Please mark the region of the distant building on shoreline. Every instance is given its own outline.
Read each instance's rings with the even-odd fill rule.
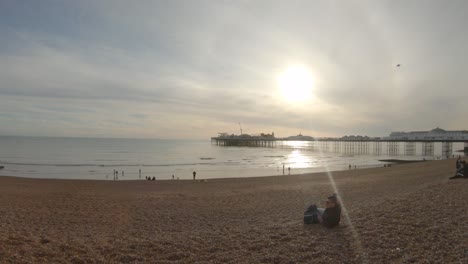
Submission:
[[[305,136],[300,133],[296,136],[290,136],[286,138],[284,138],[284,140],[291,141],[314,141],[314,138],[310,136]]]
[[[363,141],[376,140],[380,140],[380,138],[378,137],[373,137],[357,135],[346,135],[340,138],[339,139],[343,141]]]
[[[468,130],[447,131],[438,127],[429,131],[424,131],[402,132],[392,132],[389,136],[384,139],[399,140],[468,140]]]

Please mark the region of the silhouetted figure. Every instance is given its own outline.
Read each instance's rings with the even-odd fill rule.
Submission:
[[[464,178],[468,178],[468,163],[467,165],[465,160],[459,162],[459,165],[456,173],[455,176],[449,178],[449,179]]]
[[[339,225],[341,214],[341,207],[339,203],[337,195],[333,194],[334,195],[329,196],[326,202],[326,208],[319,208],[314,204],[310,205],[304,213],[304,223],[307,224],[321,223],[324,227],[331,228]]]
[[[196,171],[193,171],[193,180],[197,179],[196,178]]]
[[[351,166],[352,167],[350,163],[349,165],[349,170],[351,170]]]
[[[174,180],[174,173],[172,176],[172,180]]]
[[[152,181],[156,181],[156,179],[153,175]]]
[[[291,167],[288,167],[288,175],[290,175],[291,171]]]
[[[139,179],[141,179],[141,169],[139,169]]]
[[[285,175],[285,165],[283,163],[283,175]]]

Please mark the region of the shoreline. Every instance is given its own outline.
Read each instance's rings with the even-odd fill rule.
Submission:
[[[468,203],[466,196],[468,180],[447,180],[454,170],[454,160],[439,160],[420,163],[413,163],[366,169],[338,171],[332,173],[334,186],[326,172],[309,174],[246,178],[220,178],[203,182],[188,180],[159,180],[154,185],[143,180],[110,182],[95,180],[40,179],[0,176],[0,258],[8,262],[65,262],[188,263],[198,262],[243,263],[249,262],[308,263],[312,260],[317,263],[391,263],[432,261],[450,263],[463,261],[468,227]],[[302,220],[304,209],[311,203],[320,204],[324,197],[335,191],[335,185],[343,201],[344,211],[339,228],[327,229],[319,225],[303,225]]]
[[[295,174],[276,175],[258,176],[235,177],[203,178],[197,179],[195,180],[187,178],[177,180],[177,179],[171,180],[173,179],[162,179],[154,181],[156,182],[167,182],[188,181],[192,182],[207,181],[217,181],[231,179],[235,180],[238,179],[255,179],[275,177],[280,177],[303,176],[311,176],[320,174],[327,173],[327,171],[321,171],[319,172],[310,172]],[[83,179],[71,178],[67,179],[63,178],[41,178],[18,176],[0,175],[0,178],[5,177],[22,179],[41,180],[52,180],[75,181],[89,181],[112,182],[139,182],[141,181],[146,182],[149,180],[141,179],[121,179],[117,180],[107,179],[106,180],[100,179]],[[349,170],[348,169],[344,170],[335,170],[329,172],[334,173],[345,171],[355,171],[371,169],[380,168],[383,166],[370,166],[363,167]]]
[[[411,163],[420,162],[424,162],[429,161],[424,159],[418,160],[412,160],[396,159],[383,159],[378,161],[385,162],[393,164],[402,164]]]
[[[301,176],[307,175],[312,176],[315,174],[332,173],[336,173],[346,171],[356,171],[372,169],[381,168],[386,167],[383,165],[390,163],[393,165],[399,165],[413,162],[394,162],[380,161],[383,162],[388,162],[377,165],[362,165],[354,169],[355,168],[350,169],[346,168],[340,169],[333,169],[329,171],[320,169],[324,169],[327,167],[307,168],[304,169],[318,169],[319,171],[299,173],[270,175],[231,177],[200,178],[195,181],[205,180],[206,181],[210,181],[228,179],[242,179],[257,178],[280,177]],[[64,180],[68,181],[72,180],[81,181],[100,181],[107,182],[109,181],[114,182],[110,176],[106,179],[94,178],[96,179],[86,178],[56,178],[30,177],[26,176],[6,175],[1,175],[0,173],[0,177],[24,178],[25,179],[50,180]],[[174,179],[175,180],[169,179],[164,178],[162,179],[156,179],[156,182],[167,181],[194,181],[190,178]],[[129,178],[116,180],[117,181],[131,182],[136,181],[148,181],[144,179]],[[153,178],[153,175],[149,176]],[[425,160],[428,161],[433,161],[431,160]],[[294,169],[297,170],[302,170],[300,169]]]

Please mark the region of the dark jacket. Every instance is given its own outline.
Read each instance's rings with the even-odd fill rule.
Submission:
[[[322,223],[325,227],[330,228],[332,228],[338,225],[340,221],[341,215],[341,208],[338,204],[336,207],[332,208],[326,208],[322,216],[323,221]]]

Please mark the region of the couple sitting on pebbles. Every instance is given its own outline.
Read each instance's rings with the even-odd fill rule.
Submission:
[[[334,195],[329,196],[325,202],[326,204],[326,208],[319,208],[314,204],[310,205],[304,214],[304,223],[307,224],[321,223],[324,226],[328,228],[332,228],[338,225],[340,221],[341,215],[341,207],[338,201],[337,194],[332,194]]]

